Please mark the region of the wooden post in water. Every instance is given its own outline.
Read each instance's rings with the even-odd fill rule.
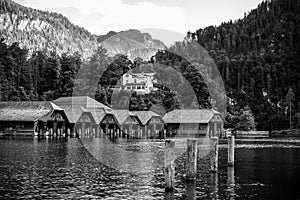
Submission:
[[[228,143],[228,166],[234,166],[234,154],[235,142],[235,138],[236,137],[232,136],[230,138],[229,136]]]
[[[71,132],[70,128],[67,128],[67,137],[71,137]]]
[[[53,133],[56,138],[57,136],[57,122],[54,122],[53,125]]]
[[[216,173],[211,173],[210,178],[209,193],[209,199],[219,199],[218,196],[218,174]]]
[[[190,181],[186,183],[186,197],[185,199],[191,200],[195,200],[196,198],[196,181]]]
[[[175,159],[175,153],[174,149],[175,145],[175,141],[168,140],[166,141],[165,142],[164,161],[164,165],[165,183],[165,189],[168,190],[174,190],[175,169],[174,161]]]
[[[228,166],[227,169],[227,193],[226,191],[227,195],[226,194],[227,198],[228,199],[233,199],[231,198],[235,196],[235,185],[234,170],[234,166]]]
[[[104,133],[103,133],[103,129],[100,127],[100,134],[99,135],[100,138],[104,138]],[[99,125],[100,126],[100,125]]]
[[[188,141],[187,139],[187,149],[186,166],[186,179],[187,181],[191,181],[196,179],[197,165],[197,140],[193,140],[189,139]]]
[[[132,138],[133,137],[132,132],[132,124],[129,124],[129,128],[128,135],[129,133],[129,138]]]
[[[85,123],[83,121],[82,123],[81,126],[82,124],[81,131],[82,137],[85,137]]]
[[[111,135],[110,136],[109,128],[108,124],[105,124],[105,130],[106,128],[105,134],[105,138],[108,134],[109,139]]]
[[[140,133],[140,129],[138,125],[137,126],[137,131],[138,139],[142,139],[142,135]]]
[[[212,137],[211,140],[212,144],[213,142],[213,146],[212,151],[213,149],[212,155],[210,159],[211,169],[209,170],[213,173],[216,173],[218,170],[218,137]]]
[[[101,138],[99,137],[101,137],[100,134],[101,134],[100,131],[100,125],[98,123],[96,127],[97,129],[97,137]]]
[[[39,129],[39,135],[37,136],[42,137],[43,135],[43,129]]]

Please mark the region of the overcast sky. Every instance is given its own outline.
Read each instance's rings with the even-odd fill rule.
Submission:
[[[197,29],[212,25],[218,25],[224,21],[234,20],[243,17],[245,12],[255,8],[263,0],[104,0],[29,0],[15,0],[18,4],[38,9],[58,12],[68,17],[71,22],[85,28],[94,34],[100,35],[105,34],[111,30],[118,31],[130,29],[155,28],[161,28],[174,31],[185,35],[188,30],[194,31]]]

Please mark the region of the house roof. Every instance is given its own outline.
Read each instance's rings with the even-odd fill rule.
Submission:
[[[142,76],[146,75],[146,76],[148,75],[153,76],[156,72],[150,69],[151,68],[146,68],[142,70],[141,70],[137,68],[134,68],[128,72],[126,72],[135,76]]]
[[[84,113],[89,113],[89,111],[81,106],[73,105],[61,105],[60,107],[63,109],[70,123],[77,123],[83,112]]]
[[[81,106],[84,108],[103,108],[109,110],[111,110],[111,108],[97,101],[90,97],[86,96],[75,96],[71,97],[62,97],[57,99],[53,101],[55,104],[59,106],[72,105],[76,107],[77,106]]]
[[[125,86],[131,86],[134,85],[132,86],[137,85],[145,85],[147,83],[145,82],[142,82],[138,83],[126,83]]]
[[[209,123],[209,122],[215,114],[217,114],[221,115],[221,116],[224,121],[222,114],[214,110],[206,109],[178,109],[174,110],[165,114],[163,118],[166,124],[167,123]]]
[[[124,124],[129,117],[135,117],[141,124],[140,120],[137,115],[132,112],[131,112],[127,110],[113,110],[113,114],[114,114],[117,120],[120,125]]]
[[[0,102],[0,121],[24,121],[33,122],[39,120],[46,121],[54,111],[62,111],[63,113],[63,109],[56,105],[50,102],[44,101],[24,101],[20,102]]]
[[[161,119],[161,116],[156,113],[155,113],[152,111],[132,111],[133,114],[137,115],[137,116],[143,125],[146,125],[149,120],[153,117],[160,117]]]
[[[111,111],[104,108],[87,108],[86,110],[90,112],[94,118],[96,123],[99,124],[104,118],[107,114],[112,114],[112,112]]]

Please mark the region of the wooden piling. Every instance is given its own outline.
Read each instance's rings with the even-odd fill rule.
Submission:
[[[54,122],[53,125],[53,134],[56,138],[57,136],[57,122]]]
[[[227,182],[228,188],[232,188],[230,187],[234,186],[235,182],[234,173],[234,167],[232,166],[228,166],[227,169],[227,177],[228,175]]]
[[[67,128],[67,137],[71,137],[71,132],[70,128]]]
[[[187,140],[187,149],[186,166],[186,180],[189,181],[194,180],[196,179],[197,163],[197,140]]]
[[[165,193],[165,195],[164,200],[174,200],[174,190],[167,190],[166,188]]]
[[[186,197],[185,199],[191,200],[195,200],[196,198],[196,181],[194,180],[192,181],[188,181],[186,184]]]
[[[232,137],[229,137],[228,142],[228,166],[234,166],[234,152],[235,144],[235,140],[234,136],[230,136]]]
[[[97,131],[96,130],[97,134],[97,137],[101,138],[99,137],[101,137],[100,134],[101,134],[100,129],[100,125],[98,123],[96,127]]]
[[[213,153],[212,151],[212,155],[210,159],[211,169],[209,170],[213,173],[216,173],[218,170],[218,137],[212,137],[211,140],[213,146],[212,149]]]
[[[175,142],[170,140],[166,141],[165,142],[164,161],[164,165],[165,183],[165,189],[168,190],[174,190],[175,174],[175,167],[174,163],[175,157],[175,152],[174,148],[175,146]]]
[[[218,174],[216,173],[212,173],[210,176],[209,194],[209,199],[219,199],[218,194]]]

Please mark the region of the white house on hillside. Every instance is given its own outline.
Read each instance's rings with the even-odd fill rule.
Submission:
[[[156,83],[156,80],[154,78],[155,72],[144,72],[138,73],[128,72],[121,77],[120,82],[121,85],[119,85],[114,89],[118,89],[131,90],[138,92],[136,93],[144,94],[148,94],[152,91],[154,91],[158,89],[153,86],[153,83]]]

